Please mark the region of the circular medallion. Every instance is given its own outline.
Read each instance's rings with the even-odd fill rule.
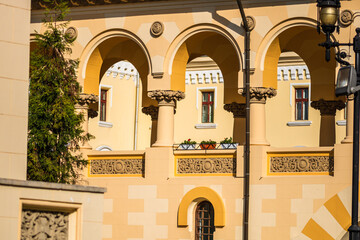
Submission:
[[[212,169],[212,162],[208,160],[206,160],[203,165],[203,168],[205,172],[210,172]]]
[[[115,165],[115,172],[119,173],[124,171],[124,166],[122,162],[116,162]]]
[[[304,170],[307,168],[308,164],[307,160],[305,159],[300,159],[299,163],[298,164],[298,168],[303,171]]]
[[[164,27],[162,23],[158,21],[157,21],[153,23],[150,29],[151,34],[155,37],[159,37],[163,32],[164,31]]]
[[[255,23],[255,18],[251,16],[247,16],[246,19],[250,32],[251,31],[255,28],[256,22]]]
[[[65,32],[65,37],[67,41],[72,42],[76,39],[78,34],[76,29],[73,27],[69,27]]]
[[[344,26],[349,26],[353,21],[353,14],[351,10],[345,10],[341,12],[339,19],[340,19],[340,23]]]

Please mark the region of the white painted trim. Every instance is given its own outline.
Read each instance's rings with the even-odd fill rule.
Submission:
[[[196,124],[195,127],[197,129],[215,129],[217,128],[217,124],[215,123],[203,123],[199,124]]]
[[[312,123],[312,121],[290,121],[292,122],[287,122],[287,126],[310,126]]]
[[[196,89],[196,108],[198,111],[199,107],[199,92],[204,92],[204,90],[213,90],[214,92],[214,111],[217,107],[217,87],[199,87],[197,88]]]
[[[111,147],[106,145],[103,145],[98,147],[95,149],[98,151],[113,151]]]
[[[339,126],[346,126],[347,122],[347,120],[338,120],[340,121],[336,121],[336,124]]]
[[[293,100],[293,89],[300,87],[306,87],[310,90],[308,91],[309,97],[309,105],[310,107],[311,99],[311,84],[309,83],[291,83],[290,86],[290,100],[289,98],[290,102],[290,106],[292,106]]]
[[[99,91],[99,108],[100,110],[100,106],[101,90],[103,89],[108,91],[109,95],[109,106],[111,109],[112,105],[112,86],[110,85],[106,85],[100,84]]]
[[[111,128],[113,127],[113,123],[109,122],[99,121],[98,124],[100,127],[104,127]]]

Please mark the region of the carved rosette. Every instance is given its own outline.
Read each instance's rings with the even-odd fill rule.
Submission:
[[[212,174],[216,173],[229,174],[235,174],[236,170],[236,158],[205,158],[207,159],[201,158],[178,158],[177,161],[177,174],[201,174],[205,173]]]
[[[261,102],[265,103],[267,98],[271,98],[276,96],[277,95],[277,91],[276,90],[272,88],[258,87],[251,87],[250,90],[250,101],[253,102]],[[238,93],[244,96],[245,94],[245,89],[243,88],[241,89],[239,89]]]
[[[69,27],[65,32],[66,40],[71,43],[71,42],[75,41],[78,35],[77,31],[75,27]]]
[[[224,105],[224,109],[229,112],[233,113],[235,119],[236,118],[242,118],[246,117],[246,105],[244,104],[233,102],[230,104],[226,104]]]
[[[66,240],[70,237],[68,236],[69,220],[69,213],[32,210],[22,210],[21,235],[21,240],[36,239],[57,239]]]
[[[313,107],[315,109],[320,110],[321,115],[330,115],[335,116],[336,112],[336,110],[340,110],[344,108],[345,107],[345,103],[339,100],[337,101],[327,101],[323,99],[318,100],[320,101],[312,101],[311,103],[311,107]]]
[[[159,103],[159,105],[175,105],[175,101],[179,101],[185,98],[185,94],[181,91],[165,90],[153,90],[155,91],[150,91],[148,92],[148,96],[152,99],[154,99],[158,101]]]
[[[156,107],[152,105],[148,107],[143,107],[142,110],[143,113],[147,115],[150,115],[151,116],[151,120],[153,121],[158,119],[158,107]]]
[[[137,159],[96,159],[90,160],[90,175],[143,175],[144,171],[144,160],[141,158]]]
[[[151,25],[150,31],[152,35],[152,36],[157,37],[161,36],[164,30],[164,26],[162,22],[157,21],[155,22]]]
[[[331,174],[334,170],[334,161],[332,156],[275,156],[270,158],[270,173],[291,173],[312,172],[327,173]]]

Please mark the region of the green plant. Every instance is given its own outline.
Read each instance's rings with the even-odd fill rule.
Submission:
[[[203,142],[202,140],[200,144],[216,144],[216,141],[214,141],[210,139],[207,141],[203,140]]]
[[[198,142],[194,141],[191,141],[190,137],[188,140],[184,140],[181,144],[195,144]]]
[[[220,144],[229,144],[234,143],[232,137],[228,138],[223,139],[225,140],[220,141]]]
[[[28,160],[27,175],[29,180],[64,183],[75,183],[81,169],[86,166],[87,162],[78,151],[80,148],[79,144],[92,138],[91,134],[85,134],[81,126],[84,119],[83,115],[75,112],[75,105],[79,100],[80,87],[77,81],[76,71],[79,61],[67,58],[71,53],[71,42],[68,34],[64,33],[68,22],[64,19],[68,11],[67,1],[48,1],[52,8],[47,10],[43,21],[46,28],[43,34],[37,33],[35,41],[36,48],[31,52],[30,63],[29,111],[28,130],[28,149],[27,156]]]

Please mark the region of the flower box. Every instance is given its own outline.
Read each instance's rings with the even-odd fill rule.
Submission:
[[[222,149],[236,149],[238,145],[238,143],[222,143],[220,144]]]
[[[200,144],[200,148],[203,149],[215,149],[216,148],[216,144]]]
[[[180,144],[179,147],[179,149],[184,150],[193,150],[197,147],[196,146],[195,144]]]

